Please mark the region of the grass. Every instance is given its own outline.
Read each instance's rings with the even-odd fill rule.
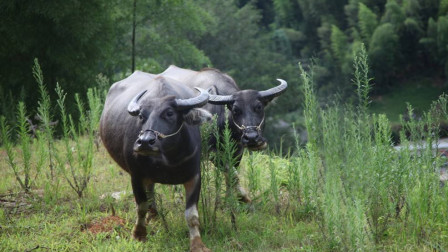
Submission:
[[[443,93],[447,93],[448,88],[433,82],[435,80],[431,78],[420,77],[410,79],[393,88],[394,89],[386,94],[374,97],[370,107],[370,112],[378,114],[385,113],[392,123],[399,123],[399,115],[407,113],[407,103],[410,103],[415,108],[417,113],[420,114],[424,111],[427,111],[430,107],[431,103],[439,97]]]
[[[108,198],[100,199],[101,195],[119,191],[131,192],[129,175],[123,173],[119,167],[110,159],[104,149],[100,148],[95,154],[94,172],[92,178],[92,185],[88,190],[84,198],[78,199],[75,193],[67,186],[61,186],[60,198],[55,202],[45,203],[42,187],[44,183],[37,181],[31,194],[15,193],[9,197],[5,195],[21,190],[5,162],[0,164],[0,169],[6,190],[0,191],[2,203],[7,200],[21,206],[3,208],[3,215],[0,220],[1,231],[0,236],[0,249],[7,251],[25,251],[38,247],[58,251],[124,251],[151,249],[151,251],[186,251],[188,247],[188,230],[184,218],[184,202],[180,200],[172,186],[157,185],[156,189],[166,212],[167,229],[160,219],[148,227],[154,233],[145,244],[131,240],[131,231],[136,217],[133,197],[131,193],[119,200]],[[266,204],[261,201],[255,201],[255,212],[249,213],[242,211],[238,213],[238,230],[232,230],[230,220],[224,211],[219,212],[219,222],[212,231],[203,230],[203,241],[214,251],[288,251],[303,250],[319,247],[316,224],[308,221],[295,221],[293,215],[279,216]],[[115,215],[124,220],[125,226],[118,225],[97,234],[92,233],[86,228],[112,214],[111,206],[113,206]],[[278,158],[276,169],[281,174],[286,174],[285,160]],[[269,156],[255,153],[255,162],[259,164],[268,160]],[[268,179],[271,172],[267,170],[262,173],[262,179]],[[259,191],[267,191],[270,185],[266,184]],[[62,142],[56,145],[62,147]]]
[[[30,195],[19,193],[20,188],[6,163],[0,162],[0,172],[4,182],[0,194],[3,211],[0,215],[0,248],[4,251],[28,251],[37,248],[53,251],[141,251],[145,250],[158,251],[188,251],[188,230],[184,218],[184,203],[172,186],[156,185],[156,191],[162,202],[167,225],[160,219],[151,223],[148,228],[151,234],[146,243],[135,242],[131,237],[131,232],[136,216],[134,200],[131,191],[129,175],[125,174],[108,156],[104,149],[100,148],[94,155],[94,168],[91,185],[87,190],[83,198],[79,198],[73,190],[66,185],[60,187],[59,198],[55,201],[46,202],[43,189],[45,178],[36,181]],[[316,208],[306,204],[297,204],[299,199],[291,197],[287,187],[289,179],[291,160],[256,152],[251,155],[246,154],[243,159],[241,174],[243,185],[248,188],[249,167],[258,170],[260,186],[254,194],[254,212],[237,211],[238,229],[234,230],[229,216],[225,209],[218,212],[217,222],[210,230],[202,226],[202,235],[205,244],[214,251],[315,251],[344,250],[336,246],[332,248],[327,236],[322,230]],[[399,251],[433,251],[431,242],[425,243],[418,238],[421,234],[412,233],[406,223],[400,219],[394,219],[387,225],[387,229],[381,234],[381,242],[369,248],[372,250]],[[92,233],[88,228],[114,213],[125,223],[103,229],[104,232]],[[427,230],[433,233],[437,230],[440,243],[433,243],[444,248],[448,246],[446,238],[448,234],[448,228],[442,225],[433,230]],[[115,200],[110,197],[101,198],[102,195],[125,190],[127,194],[121,200]],[[278,202],[273,195],[271,177],[275,171],[278,184]],[[13,207],[6,207],[5,201],[17,204]],[[307,168],[303,168],[300,175],[303,180]],[[273,169],[267,169],[266,164],[270,164]],[[1,149],[2,159],[6,153]],[[62,147],[62,143],[57,142],[56,146]],[[333,212],[338,208],[329,208]]]
[[[148,227],[152,234],[146,243],[135,242],[131,237],[131,231],[136,217],[134,200],[131,191],[129,175],[125,174],[108,156],[102,147],[94,152],[92,181],[83,198],[79,198],[75,192],[67,185],[61,185],[58,200],[45,201],[45,177],[36,180],[30,195],[21,193],[13,173],[4,161],[0,163],[0,169],[3,181],[0,193],[3,212],[0,216],[0,248],[9,251],[26,251],[37,247],[58,251],[126,251],[151,249],[151,251],[186,251],[188,247],[188,231],[183,215],[184,203],[172,186],[157,185],[156,190],[162,203],[166,223],[160,218]],[[316,175],[312,170],[313,160],[303,152],[298,156],[283,158],[270,154],[259,153],[245,154],[240,171],[244,187],[249,188],[250,183],[259,185],[250,192],[254,197],[254,212],[237,211],[238,229],[234,230],[229,216],[225,209],[218,212],[217,223],[209,228],[202,227],[203,241],[214,251],[308,251],[343,250],[337,243],[340,236],[326,232],[333,229],[341,234],[349,231],[339,228],[357,219],[345,214],[351,211],[351,204],[345,205],[340,197],[342,192],[338,184],[328,184],[328,195],[314,191],[322,188],[311,179]],[[446,247],[447,227],[436,219],[422,230],[438,236],[430,238],[427,234],[415,233],[417,229],[409,228],[419,223],[404,220],[408,218],[405,213],[399,218],[388,220],[385,230],[380,231],[380,239],[376,245],[370,245],[370,250],[401,251],[432,251],[434,246]],[[89,227],[114,214],[124,220],[123,224],[116,225],[97,233],[89,232]],[[119,191],[127,191],[126,196],[119,200],[100,196]],[[318,210],[320,198],[329,212],[324,215],[328,220],[322,220]],[[327,230],[323,225],[336,216],[339,220],[339,224]],[[410,199],[409,203],[419,205],[420,190],[415,190],[415,199]],[[300,181],[292,190],[288,189],[293,182],[291,173]],[[333,170],[326,179],[328,183],[338,172]],[[56,141],[55,148],[63,148],[64,143]],[[257,173],[256,180],[251,180],[249,175]],[[334,235],[335,240],[329,242],[328,235]],[[5,206],[6,202],[13,203],[17,206]],[[1,149],[2,160],[6,155],[5,151]],[[338,158],[338,154],[328,158]],[[414,214],[421,215],[420,210]]]

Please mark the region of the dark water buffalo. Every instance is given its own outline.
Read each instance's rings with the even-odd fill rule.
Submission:
[[[285,91],[287,87],[287,82],[278,78],[280,84],[270,89],[262,91],[250,90],[240,90],[233,79],[229,76],[215,69],[206,68],[200,71],[196,71],[180,68],[173,65],[157,76],[164,76],[175,79],[187,85],[191,88],[198,87],[205,89],[209,89],[211,93],[209,103],[203,107],[213,114],[218,114],[218,127],[221,132],[224,128],[225,124],[225,104],[230,111],[228,117],[229,125],[232,133],[232,137],[237,144],[237,150],[235,154],[236,160],[236,166],[238,166],[242,156],[245,147],[251,150],[260,150],[267,147],[267,141],[262,135],[265,119],[265,114],[264,109],[268,103]],[[240,199],[245,202],[251,202],[245,190],[239,184],[238,177],[236,183]],[[212,139],[212,144],[216,144],[216,140]]]
[[[186,208],[185,215],[189,229],[191,251],[209,251],[202,242],[200,237],[197,204],[199,197],[201,181],[200,176],[200,133],[198,124],[203,121],[211,119],[211,114],[205,110],[197,108],[207,103],[209,96],[205,90],[200,90],[200,94],[196,95],[194,90],[174,80],[141,72],[136,72],[127,78],[114,84],[109,90],[100,122],[100,132],[101,138],[107,150],[111,156],[131,177],[132,188],[137,206],[137,219],[133,231],[133,237],[138,240],[145,241],[147,236],[145,217],[149,211],[148,219],[157,213],[154,197],[154,183],[171,184],[183,184],[186,191]]]

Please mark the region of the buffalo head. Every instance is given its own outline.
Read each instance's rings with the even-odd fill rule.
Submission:
[[[185,124],[196,125],[206,120],[211,120],[211,114],[205,110],[199,108],[207,103],[209,96],[205,90],[197,88],[200,92],[198,96],[187,99],[178,99],[174,96],[156,97],[144,97],[147,90],[141,92],[134,97],[130,102],[128,106],[128,111],[130,115],[137,117],[138,123],[141,130],[134,144],[134,153],[138,155],[149,156],[159,155],[163,151],[167,151],[175,145],[179,144],[182,131],[186,128]]]
[[[262,135],[262,129],[264,125],[265,118],[264,109],[267,104],[286,90],[287,86],[287,82],[281,79],[277,80],[281,82],[278,86],[264,91],[246,90],[237,91],[231,95],[210,95],[209,103],[217,105],[227,105],[231,113],[229,117],[229,123],[232,128],[241,134],[241,144],[246,147],[252,150],[260,150],[266,148],[267,145],[266,140]]]

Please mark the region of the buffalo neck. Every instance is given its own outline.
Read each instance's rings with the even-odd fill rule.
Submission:
[[[179,133],[179,138],[174,141],[165,143],[164,146],[168,146],[168,148],[164,148],[163,152],[159,160],[165,165],[172,167],[181,165],[195,157],[198,152],[200,152],[200,143],[196,143],[191,136],[193,130],[197,129],[190,129],[190,125],[185,127],[183,127]],[[164,141],[169,141],[172,139],[161,140]]]

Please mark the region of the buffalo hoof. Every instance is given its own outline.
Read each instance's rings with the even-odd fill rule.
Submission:
[[[246,195],[239,195],[238,200],[243,203],[250,204],[252,203],[252,200]]]
[[[237,197],[239,201],[243,203],[250,204],[252,203],[252,201],[249,196],[247,192],[242,186],[238,185],[237,190]]]
[[[200,237],[195,237],[191,242],[190,247],[190,251],[193,252],[211,252],[211,250],[206,247],[203,243]]]
[[[138,241],[145,242],[147,239],[147,232],[146,227],[138,225],[135,225],[133,231],[133,238]]]

